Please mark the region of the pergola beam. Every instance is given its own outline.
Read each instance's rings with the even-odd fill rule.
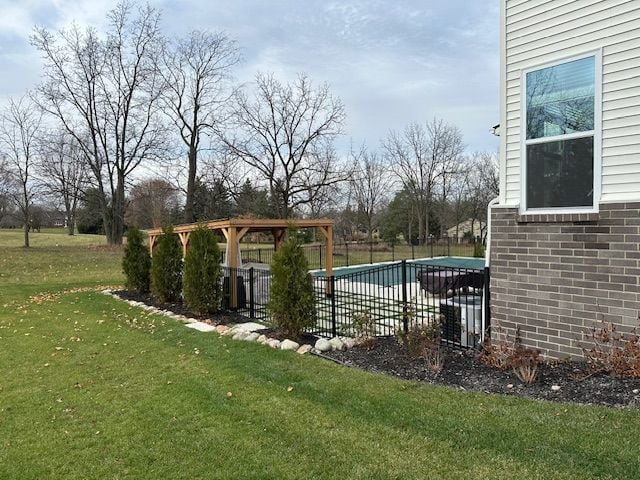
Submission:
[[[180,238],[183,249],[183,256],[186,256],[189,244],[190,233],[202,225],[210,230],[219,231],[225,236],[228,246],[228,252],[227,265],[230,270],[229,286],[230,292],[230,308],[238,308],[238,285],[237,278],[238,260],[240,249],[239,243],[246,234],[254,232],[271,232],[274,238],[274,247],[277,251],[283,242],[288,229],[314,228],[321,231],[326,241],[326,277],[333,276],[333,232],[334,220],[325,218],[321,219],[266,219],[232,218],[201,223],[185,224],[175,226],[173,230]],[[159,228],[147,230],[149,241],[149,250],[152,255],[158,237],[164,232]],[[330,284],[326,293],[330,294]]]

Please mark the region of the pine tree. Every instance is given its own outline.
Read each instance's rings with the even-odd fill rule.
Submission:
[[[122,266],[126,278],[125,285],[128,290],[140,293],[148,293],[150,285],[150,277],[151,259],[148,250],[143,241],[143,233],[135,227],[131,227],[128,231],[127,236],[127,242],[124,251]]]
[[[271,268],[272,274],[272,279],[268,309],[275,327],[287,335],[298,337],[304,329],[315,325],[317,318],[312,276],[308,273],[308,262],[295,232],[289,231],[287,240],[274,255]]]
[[[151,277],[151,292],[157,299],[163,302],[176,302],[180,300],[182,288],[182,247],[178,236],[174,234],[172,226],[168,226],[163,229],[163,234],[158,239],[158,243],[152,258]]]
[[[219,249],[216,236],[214,232],[200,225],[190,236],[189,249],[185,258],[183,287],[184,302],[193,311],[201,314],[219,311],[222,294],[221,283],[222,274],[221,267],[221,253]]]

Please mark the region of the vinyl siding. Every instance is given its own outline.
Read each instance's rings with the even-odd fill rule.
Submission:
[[[519,205],[521,196],[521,140],[520,136],[521,104],[521,76],[523,70],[593,51],[602,50],[602,174],[600,202],[640,201],[640,0],[503,0],[502,53],[502,110],[501,120],[503,135],[501,146],[501,203],[510,206]]]

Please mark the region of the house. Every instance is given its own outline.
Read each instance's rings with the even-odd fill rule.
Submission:
[[[492,335],[496,338],[514,335],[517,328],[525,345],[538,348],[549,357],[580,356],[583,334],[602,321],[612,322],[620,331],[628,331],[638,324],[640,294],[640,0],[501,0],[500,135],[500,195],[490,214],[490,240]]]
[[[461,242],[466,239],[472,240],[474,239],[483,237],[486,229],[486,223],[476,219],[468,219],[452,227],[447,229],[447,237],[451,238],[458,242]]]

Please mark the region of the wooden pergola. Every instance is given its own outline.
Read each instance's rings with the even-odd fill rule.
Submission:
[[[325,266],[327,279],[333,275],[333,231],[334,221],[326,218],[320,219],[266,219],[244,218],[231,218],[199,223],[176,225],[173,232],[179,236],[183,249],[183,255],[186,255],[189,245],[190,233],[201,225],[211,230],[220,231],[224,236],[228,245],[227,256],[227,266],[230,270],[232,277],[237,276],[238,262],[240,248],[239,244],[243,237],[249,233],[260,232],[270,232],[274,239],[274,249],[278,250],[284,239],[288,228],[300,229],[305,228],[313,228],[320,231],[326,239],[326,262]],[[159,228],[147,230],[149,248],[152,256],[158,237],[164,232]],[[236,279],[230,278],[230,307],[237,307],[237,284]]]

